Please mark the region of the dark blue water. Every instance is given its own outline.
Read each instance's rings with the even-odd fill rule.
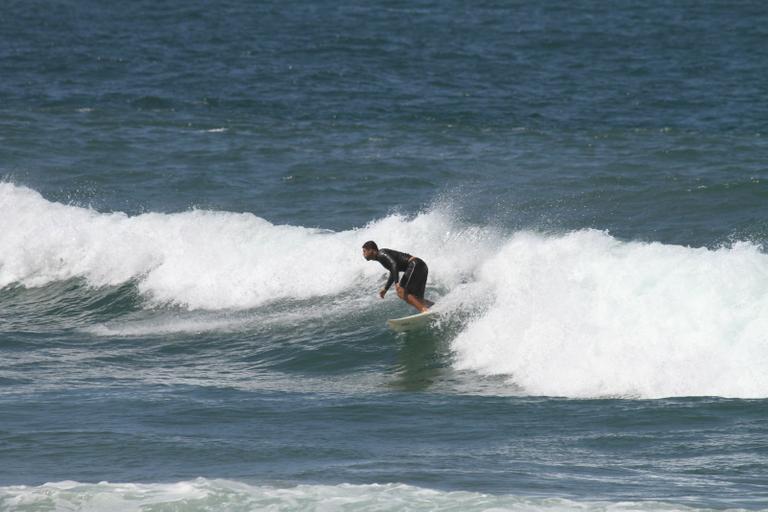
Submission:
[[[768,9],[760,2],[449,2],[71,2],[5,2],[0,16],[0,510],[258,510],[341,509],[430,510],[685,509],[768,509],[768,259],[763,248],[768,232]],[[411,313],[394,295],[378,300],[384,269],[359,255],[368,239],[421,256],[430,266],[427,296],[438,302],[439,322],[420,333],[394,334],[384,320]]]

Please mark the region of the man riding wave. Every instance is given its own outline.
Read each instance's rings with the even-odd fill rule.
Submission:
[[[383,299],[392,284],[396,282],[396,289],[398,296],[420,312],[427,312],[433,303],[424,299],[425,290],[428,273],[428,268],[425,262],[419,258],[403,252],[385,248],[379,249],[375,241],[367,241],[362,247],[364,258],[369,261],[375,260],[382,264],[390,273],[389,277],[384,287],[380,289],[379,296]],[[398,281],[398,272],[403,272],[402,278]]]

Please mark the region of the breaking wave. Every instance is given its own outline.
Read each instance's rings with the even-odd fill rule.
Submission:
[[[430,264],[429,291],[443,317],[460,320],[448,334],[455,368],[487,376],[501,376],[527,394],[574,397],[612,397],[719,396],[749,398],[768,398],[768,257],[755,243],[743,242],[715,249],[618,240],[603,231],[585,230],[556,235],[461,224],[447,209],[438,207],[413,217],[392,215],[356,229],[338,232],[300,226],[276,225],[251,214],[194,210],[170,214],[153,213],[131,216],[46,201],[38,192],[9,183],[0,183],[0,286],[8,296],[13,290],[46,288],[75,279],[93,289],[124,286],[130,282],[146,308],[168,305],[202,313],[200,319],[185,317],[184,326],[219,328],[210,312],[245,310],[283,301],[309,301],[315,311],[326,299],[356,301],[369,309],[384,269],[361,258],[360,245],[368,239],[421,256]],[[131,333],[131,327],[92,325],[94,334]],[[135,332],[174,330],[155,320],[137,324]],[[347,305],[327,309],[329,315],[342,314]]]

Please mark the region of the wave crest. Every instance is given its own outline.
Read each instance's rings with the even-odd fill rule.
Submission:
[[[647,398],[698,395],[745,397],[768,397],[768,375],[761,370],[768,362],[768,257],[756,246],[745,242],[714,250],[665,245],[659,243],[621,242],[600,231],[579,231],[555,238],[518,232],[492,258],[484,262],[476,275],[485,293],[493,297],[491,305],[465,328],[453,342],[459,368],[473,370],[485,375],[505,375],[529,394],[576,397],[626,396]]]

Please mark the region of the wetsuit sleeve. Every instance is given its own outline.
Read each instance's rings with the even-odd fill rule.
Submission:
[[[382,254],[383,258],[384,259],[380,262],[390,271],[390,275],[384,287],[384,290],[388,290],[395,281],[397,281],[398,277],[397,265],[394,259],[390,255],[386,254]]]

